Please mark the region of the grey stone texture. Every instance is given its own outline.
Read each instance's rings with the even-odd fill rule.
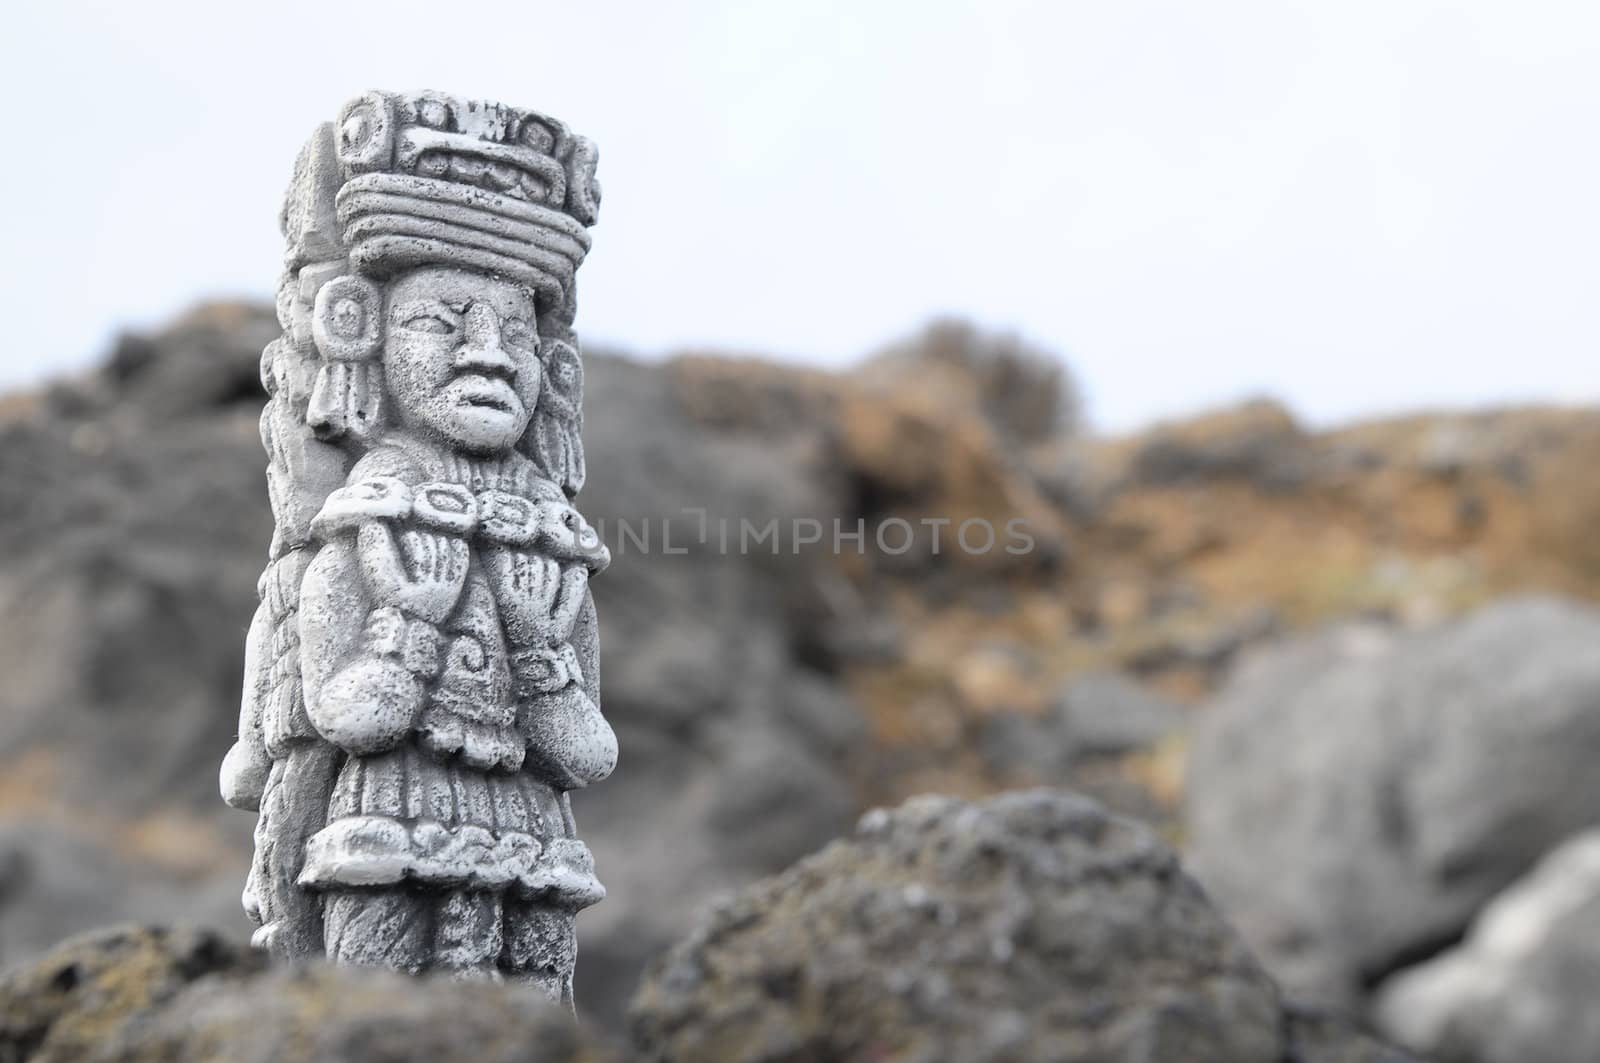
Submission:
[[[66,942],[31,964],[0,977],[0,1063],[394,1063],[456,1059],[487,1063],[611,1063],[620,1057],[532,987],[435,977],[422,983],[388,972],[335,967],[314,963],[268,970],[263,956],[209,932],[128,926],[90,933]]]
[[[260,371],[269,399],[260,423],[275,528],[246,647],[238,739],[222,764],[221,788],[230,805],[259,812],[255,860],[244,895],[258,944],[287,959],[319,954],[351,964],[515,977],[571,1001],[577,912],[604,897],[589,850],[578,838],[567,794],[608,776],[617,758],[616,736],[600,712],[597,619],[587,580],[610,561],[598,535],[571,502],[586,478],[581,434],[583,369],[573,330],[575,273],[588,249],[599,196],[593,144],[540,113],[433,93],[368,93],[352,101],[301,150],[279,222],[288,248],[277,301],[282,335],[265,346]]]
[[[1592,829],[1574,837],[1542,859],[1532,872],[1495,897],[1478,915],[1463,943],[1386,981],[1379,989],[1375,1009],[1378,1022],[1391,1036],[1448,1063],[1585,1063],[1595,1058],[1596,1045],[1600,1045],[1600,1012],[1594,1005],[1595,986],[1600,983],[1600,832]]]
[[[991,1063],[1032,1060],[1161,1063],[1405,1063],[1411,1057],[1354,1029],[1347,1021],[1287,1002],[1180,866],[1173,851],[1147,829],[1067,792],[1029,790],[975,804],[931,796],[865,816],[855,835],[714,906],[651,971],[635,1004],[632,1046],[604,1039],[605,1023],[577,1023],[534,986],[426,973],[414,978],[309,959],[285,966],[214,932],[129,926],[88,933],[0,976],[0,1063],[267,1061],[402,1063],[444,1060],[598,1063],[624,1060],[763,1061],[871,1061]]]
[[[1493,605],[1435,629],[1407,633],[1373,626],[1344,627],[1294,640],[1248,661],[1210,706],[1197,713],[1186,799],[1190,851],[1197,876],[1277,977],[1306,998],[1353,1007],[1376,982],[1453,942],[1480,907],[1570,834],[1591,824],[1600,800],[1600,775],[1592,769],[1600,750],[1600,610],[1548,599],[1519,599]]]
[[[8,970],[0,978],[0,1063],[43,1063],[84,1060],[111,1041],[127,1022],[166,1005],[192,982],[216,973],[239,975],[264,969],[266,958],[210,931],[186,929],[172,930],[130,925],[97,931],[65,941],[27,965]]]
[[[1381,1061],[1407,1058],[1337,1023],[1286,1010],[1274,984],[1180,866],[1173,850],[1148,829],[1073,794],[1040,790],[1009,793],[977,804],[931,795],[863,816],[856,832],[783,873],[719,902],[648,972],[631,1012],[634,1041],[646,1060],[710,1063],[895,1059],[909,1063],[1012,1061],[1229,1061]]]

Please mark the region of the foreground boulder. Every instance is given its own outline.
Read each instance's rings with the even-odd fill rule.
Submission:
[[[263,969],[263,956],[209,932],[128,926],[94,932],[63,943],[41,957],[0,977],[0,1063],[41,1063],[88,1058],[92,1052],[108,1043],[131,1019],[149,1015],[165,1006],[192,982],[212,975],[243,976]]]
[[[1375,628],[1335,630],[1290,643],[1245,666],[1198,721],[1188,778],[1187,815],[1195,872],[1258,954],[1293,992],[1347,1006],[1388,975],[1425,957],[1457,938],[1480,907],[1569,834],[1589,824],[1600,801],[1600,774],[1592,769],[1600,750],[1600,610],[1548,598],[1501,603],[1429,632],[1402,634]]]
[[[1496,898],[1481,913],[1463,944],[1390,980],[1378,991],[1378,1021],[1393,1035],[1443,1060],[1464,1063],[1587,1063],[1600,1057],[1600,1013],[1594,1002],[1595,985],[1600,984],[1600,831],[1591,830],[1570,840],[1540,862],[1535,870]]]
[[[263,958],[208,932],[127,927],[83,935],[0,980],[0,1063],[400,1063],[459,1059],[473,1063],[602,1063],[616,1058],[566,1013],[529,989],[509,985],[439,979],[412,979],[396,974],[316,965],[267,971]]]
[[[977,804],[933,796],[865,816],[855,834],[724,903],[655,965],[636,998],[632,1018],[637,1054],[628,1056],[529,990],[510,984],[425,978],[315,964],[269,967],[262,957],[210,932],[126,927],[83,935],[0,978],[0,1063],[297,1063],[602,1063],[621,1060],[930,1063],[1075,1063],[1405,1063],[1410,1058],[1356,1031],[1337,1017],[1289,1005],[1155,833],[1072,794],[1029,790]]]
[[[865,815],[854,835],[714,907],[695,930],[649,970],[631,1013],[634,1039],[647,1060],[700,1062],[861,1060],[952,1061],[1135,1061],[1241,1063],[1399,1060],[1406,1058],[1336,1023],[1286,1011],[1272,982],[1155,833],[1074,795],[1041,790],[1006,794],[977,805],[938,796]]]

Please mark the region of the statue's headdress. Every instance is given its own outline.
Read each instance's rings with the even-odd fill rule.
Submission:
[[[314,346],[320,362],[307,402],[306,420],[324,439],[365,438],[381,423],[383,390],[380,370],[382,281],[400,272],[424,265],[453,266],[491,274],[525,286],[534,293],[543,362],[552,385],[549,407],[525,442],[546,473],[572,494],[581,486],[583,464],[580,437],[581,374],[571,327],[575,311],[574,275],[591,245],[587,227],[595,222],[600,197],[594,145],[556,120],[535,112],[432,93],[410,95],[370,92],[346,104],[336,122],[322,125],[300,153],[280,220],[287,244],[285,276],[279,292],[279,316],[294,347]]]

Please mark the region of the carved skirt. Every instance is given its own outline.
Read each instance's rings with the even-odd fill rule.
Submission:
[[[341,768],[330,799],[326,825],[309,840],[299,881],[303,887],[334,891],[403,885],[447,892],[495,892],[519,899],[536,899],[552,907],[576,912],[604,897],[587,847],[572,835],[563,796],[527,770],[510,773],[468,768],[455,759],[441,760],[411,740],[393,750],[368,757],[349,757]]]

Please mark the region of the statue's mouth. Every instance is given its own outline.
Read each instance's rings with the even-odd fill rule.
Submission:
[[[521,403],[509,385],[502,380],[475,376],[461,379],[456,388],[456,405],[494,410],[498,412],[515,415],[519,412]]]

